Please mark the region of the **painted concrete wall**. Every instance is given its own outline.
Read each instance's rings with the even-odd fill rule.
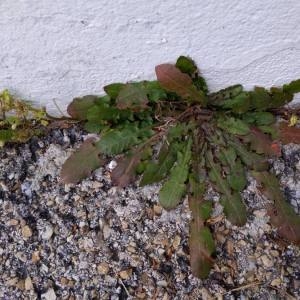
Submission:
[[[164,62],[173,62],[181,54],[189,55],[194,58],[207,78],[210,88],[214,90],[236,83],[242,83],[249,88],[255,85],[278,85],[300,77],[300,0],[223,0],[217,1],[201,0],[185,0],[181,1],[167,0],[42,0],[0,0],[0,88],[8,88],[24,98],[31,99],[54,110],[53,98],[64,109],[74,96],[93,93],[100,94],[104,85],[112,82],[154,78],[154,65]]]

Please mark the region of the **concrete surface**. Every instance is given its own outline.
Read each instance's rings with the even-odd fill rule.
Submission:
[[[137,1],[129,0],[74,0],[30,0],[0,0],[0,89],[7,88],[21,96],[47,106],[52,112],[56,110],[53,101],[54,99],[63,110],[74,96],[101,92],[104,85],[112,82],[154,78],[154,65],[164,62],[172,62],[181,54],[189,55],[195,59],[208,80],[209,87],[213,90],[239,82],[249,88],[255,85],[278,85],[300,77],[300,0],[243,0],[203,1],[191,0],[178,1],[168,0]]]

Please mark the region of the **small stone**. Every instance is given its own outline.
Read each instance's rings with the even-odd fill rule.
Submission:
[[[262,209],[263,210],[256,210],[252,213],[257,217],[260,218],[264,218],[262,217],[266,216],[266,212],[267,214],[266,210]]]
[[[56,295],[53,289],[52,288],[48,290],[47,291],[47,292],[41,295],[41,298],[45,300],[56,300]]]
[[[24,238],[28,238],[32,236],[32,232],[31,228],[27,225],[26,225],[22,227],[22,235]]]
[[[136,249],[134,247],[130,246],[128,246],[127,249],[127,251],[131,253],[135,253],[136,251]]]
[[[165,293],[162,299],[163,300],[169,300],[169,298],[168,293]]]
[[[104,262],[100,263],[97,267],[97,270],[99,274],[104,275],[106,275],[107,274],[109,270],[109,266],[108,263]]]
[[[270,250],[271,255],[274,257],[278,257],[279,256],[279,252],[276,250]]]
[[[25,280],[25,290],[32,290],[33,289],[33,285],[30,277],[27,277]]]
[[[144,292],[138,292],[136,295],[138,299],[145,299],[146,297],[146,293]]]
[[[44,229],[41,235],[42,239],[45,240],[49,240],[51,237],[53,233],[53,229],[51,225],[47,225]]]
[[[261,259],[264,265],[265,266],[269,268],[273,266],[273,262],[267,255],[263,255],[262,257],[261,255]]]
[[[103,227],[103,236],[104,240],[106,240],[110,237],[111,233],[111,229],[106,223]]]
[[[280,286],[282,282],[280,278],[275,278],[275,279],[271,281],[271,285],[273,286],[280,287]]]
[[[119,277],[120,275],[121,279],[125,279],[123,280],[129,279],[132,274],[132,269],[126,269],[128,270],[124,270],[119,272]]]
[[[160,281],[159,282],[158,280],[157,285],[163,287],[167,287],[168,285],[167,281],[163,280]]]
[[[154,214],[159,216],[160,215],[162,214],[162,207],[159,205],[154,205],[153,208]]]
[[[19,224],[19,221],[15,219],[12,219],[8,221],[8,225],[11,226],[15,226]]]
[[[37,263],[40,259],[39,253],[40,255],[39,251],[34,251],[32,254],[32,258],[31,259],[33,263]]]
[[[181,237],[178,235],[176,235],[174,239],[172,244],[175,250],[178,249],[179,246],[181,241]]]
[[[60,283],[64,286],[66,286],[69,282],[69,281],[66,277],[62,277],[60,280]]]

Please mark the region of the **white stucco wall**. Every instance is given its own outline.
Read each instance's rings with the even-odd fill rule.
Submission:
[[[278,85],[300,77],[300,0],[294,0],[210,0],[187,0],[181,1],[165,0],[27,0],[0,0],[0,89],[7,88],[21,96],[46,106],[51,110],[55,110],[53,99],[64,109],[74,96],[93,93],[100,94],[104,85],[112,82],[154,78],[154,65],[164,62],[174,62],[177,57],[182,54],[188,55],[195,59],[209,83],[209,87],[213,90],[235,83],[243,83],[248,89],[254,85]]]

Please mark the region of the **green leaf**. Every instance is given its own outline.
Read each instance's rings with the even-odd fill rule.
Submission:
[[[280,184],[276,176],[267,172],[252,172],[253,176],[263,185],[264,192],[270,200],[274,200],[274,204],[268,206],[268,211],[270,218],[272,224],[277,227],[277,231],[280,236],[290,241],[300,244],[300,216],[297,215],[294,210],[286,201],[280,189]]]
[[[184,56],[180,56],[177,60],[176,65],[175,65],[181,72],[189,74],[190,76],[194,74],[197,70],[197,67],[193,60],[188,57]]]
[[[148,98],[150,102],[157,102],[160,100],[165,99],[167,98],[167,94],[165,90],[161,88],[160,83],[159,85],[158,81],[145,81],[144,84],[145,90],[147,94]]]
[[[92,95],[88,95],[80,98],[74,98],[72,102],[68,105],[67,111],[70,116],[75,119],[82,120],[86,120],[87,118],[87,113],[90,108],[94,107],[95,103],[101,100],[98,98],[100,97]]]
[[[227,177],[227,180],[229,184],[232,189],[238,192],[243,191],[246,186],[247,182],[247,180],[244,168],[239,159],[232,167]]]
[[[101,150],[97,147],[95,138],[90,138],[85,140],[78,150],[71,155],[66,161],[63,165],[60,176],[62,182],[66,184],[69,183],[76,183],[84,178],[88,177],[91,173],[94,170],[102,165],[103,165],[104,161],[101,157]]]
[[[243,144],[236,139],[232,139],[234,138],[232,136],[228,141],[229,146],[233,147],[236,151],[238,155],[241,159],[245,165],[246,165],[251,169],[258,171],[260,171],[267,170],[269,166],[267,159],[255,153],[248,151],[244,144]]]
[[[174,208],[178,205],[186,191],[186,186],[185,181],[187,180],[189,169],[189,164],[191,157],[191,140],[189,140],[184,151],[184,153],[178,152],[177,156],[177,164],[173,167],[171,171],[169,180],[166,181],[162,187],[159,193],[160,204],[166,209],[170,209]]]
[[[143,138],[149,137],[152,135],[152,131],[145,129],[139,129],[136,125],[131,125],[121,129],[113,129],[103,134],[102,138],[97,143],[97,145],[103,154],[108,155],[114,155],[119,154],[127,150],[131,147],[136,145],[142,142]]]
[[[235,192],[233,194],[229,185],[221,175],[222,174],[222,170],[220,165],[214,162],[212,152],[208,151],[206,154],[206,158],[207,164],[210,169],[209,173],[209,177],[215,184],[217,189],[223,196],[221,197],[224,208],[224,212],[229,220],[234,224],[239,225],[244,225],[247,219],[246,214],[246,208],[239,194]]]
[[[124,110],[117,109],[116,107],[112,106],[111,106],[107,103],[103,102],[99,102],[88,110],[86,116],[89,122],[97,124],[97,123],[102,125],[107,123],[108,122],[114,124],[122,123],[123,122],[129,120],[127,121],[132,121],[134,120],[134,116],[132,111],[128,109]]]
[[[270,89],[271,95],[271,101],[269,107],[270,108],[277,108],[283,106],[287,104],[293,100],[293,94],[292,94],[285,92],[280,88],[273,87]]]
[[[242,120],[231,117],[220,117],[219,116],[217,125],[222,129],[232,134],[239,135],[245,135],[249,133],[250,131],[250,129],[247,123],[243,122]]]
[[[87,121],[84,125],[84,129],[89,132],[92,133],[100,133],[101,130],[107,127],[105,126],[107,125],[102,124],[99,122]]]
[[[130,109],[134,111],[141,111],[147,109],[148,100],[146,92],[139,86],[134,84],[126,84],[120,91],[116,99],[116,105],[118,109]]]
[[[227,109],[231,109],[233,112],[238,114],[242,114],[246,112],[250,109],[250,94],[247,92],[241,92],[241,93],[234,97],[227,100],[223,102],[222,108]]]
[[[198,90],[202,91],[206,96],[208,93],[208,87],[206,81],[203,77],[198,75],[197,73],[193,79],[192,78],[193,83],[197,89]]]
[[[124,89],[125,84],[121,83],[112,83],[114,84],[110,84],[103,87],[104,90],[107,94],[109,96],[113,99],[116,99],[120,92],[123,87]]]
[[[247,220],[247,215],[246,208],[239,193],[235,192],[234,193],[230,195],[230,198],[224,197],[226,196],[221,197],[220,201],[224,208],[224,212],[229,221],[231,221],[233,224],[241,226],[245,224]]]
[[[251,105],[252,109],[259,111],[268,109],[270,105],[271,100],[271,96],[267,90],[265,88],[261,87],[256,87],[253,89],[255,90],[250,92],[251,100]]]
[[[283,91],[286,92],[293,94],[298,93],[300,92],[300,79],[292,81],[288,84],[283,85]]]
[[[174,164],[176,160],[176,156],[178,151],[179,151],[180,147],[178,143],[172,142],[171,144],[167,143],[164,143],[160,150],[158,161],[157,163],[152,162],[148,164],[144,173],[141,181],[140,184],[142,186],[153,183],[158,182],[165,178]]]
[[[242,191],[245,187],[247,183],[247,181],[245,171],[243,166],[240,160],[238,159],[237,158],[235,150],[231,147],[227,147],[229,148],[222,148],[220,152],[221,153],[216,153],[217,158],[219,159],[224,166],[227,166],[227,181],[232,189],[236,191]]]
[[[198,102],[204,105],[206,101],[205,96],[202,92],[197,90],[193,83],[191,78],[187,74],[183,73],[177,68],[171,64],[162,64],[155,67],[157,78],[161,86],[168,91],[173,92],[180,96],[184,99],[187,99],[193,102]]]
[[[275,123],[276,120],[273,114],[269,112],[249,112],[244,114],[243,113],[242,120],[249,124],[254,124],[259,126],[270,125],[274,123]]]
[[[209,99],[209,103],[213,105],[219,106],[223,104],[225,100],[227,100],[235,97],[239,95],[243,90],[243,89],[242,85],[238,84],[237,84],[224,89],[222,89],[214,93],[209,94],[208,99]]]

